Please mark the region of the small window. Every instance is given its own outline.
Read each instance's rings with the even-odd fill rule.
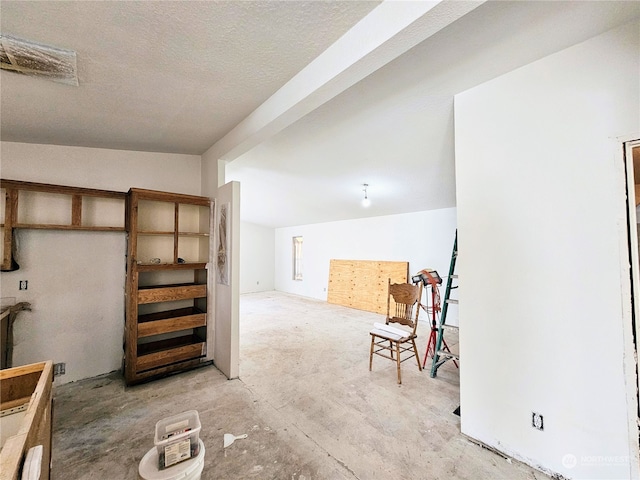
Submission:
[[[303,260],[302,252],[303,236],[297,236],[293,238],[293,279],[301,281],[303,277],[302,276],[302,258]]]

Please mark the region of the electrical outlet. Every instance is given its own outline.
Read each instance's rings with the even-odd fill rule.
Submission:
[[[65,374],[66,367],[66,363],[56,363],[53,365],[53,369],[54,377],[60,376]]]
[[[26,280],[22,280],[20,281],[19,282],[19,290],[27,290],[28,288],[28,281]]]
[[[541,431],[545,430],[544,429],[544,426],[543,415],[540,414],[535,412],[532,412],[532,426],[537,429]]]

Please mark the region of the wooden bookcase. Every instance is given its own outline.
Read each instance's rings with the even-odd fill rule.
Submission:
[[[210,198],[131,188],[128,194],[127,211],[128,250],[126,296],[125,361],[125,379],[128,384],[133,384],[169,373],[195,367],[207,362],[208,322],[208,298],[210,291],[208,270],[210,258],[209,237],[211,218],[211,202]]]

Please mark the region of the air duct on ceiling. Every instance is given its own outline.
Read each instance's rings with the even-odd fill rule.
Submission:
[[[40,44],[6,35],[0,35],[0,68],[29,76],[45,78],[53,81],[70,85],[78,86],[76,63],[76,52]]]

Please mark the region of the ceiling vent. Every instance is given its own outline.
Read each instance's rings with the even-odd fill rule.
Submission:
[[[0,35],[0,68],[29,76],[43,78],[70,85],[79,86],[76,67],[76,52],[35,43],[7,35]]]

